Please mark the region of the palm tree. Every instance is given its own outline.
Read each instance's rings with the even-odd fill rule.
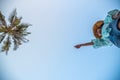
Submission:
[[[6,22],[5,17],[1,12],[0,10],[0,44],[2,45],[1,50],[1,52],[6,52],[6,54],[7,54],[9,50],[12,45],[13,42],[13,50],[18,50],[16,49],[20,46],[18,45],[21,45],[23,41],[24,43],[30,41],[25,38],[29,33],[30,35],[30,32],[27,32],[27,29],[30,25],[31,27],[31,24],[25,23],[21,23],[21,21],[22,17],[17,17],[17,13],[15,8],[10,15],[9,18],[10,19],[8,19],[10,24],[8,25]]]

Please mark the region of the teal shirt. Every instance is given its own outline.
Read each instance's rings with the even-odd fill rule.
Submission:
[[[111,30],[111,28],[108,28],[109,24],[113,21],[111,15],[107,15],[104,21],[104,25],[102,27],[102,33],[101,31],[102,37],[103,39],[107,37],[109,37],[109,33]]]
[[[113,15],[119,11],[120,10],[114,9],[116,10],[109,11],[107,16],[106,17],[104,21],[104,25],[102,27],[102,32],[101,30],[102,38],[100,39],[93,39],[92,42],[94,43],[93,47],[95,48],[99,48],[103,46],[111,46],[114,44],[110,41],[109,37],[110,35],[109,34],[111,30],[111,28],[108,28],[109,24],[113,21],[112,16]]]
[[[96,49],[104,46],[112,46],[112,44],[110,40],[108,39],[110,38],[106,38],[102,39],[94,39],[91,41],[95,44],[92,46]]]

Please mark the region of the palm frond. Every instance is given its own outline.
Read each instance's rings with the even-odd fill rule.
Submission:
[[[19,17],[15,16],[15,19],[14,19],[12,24],[13,26],[14,27],[20,24],[22,17]]]
[[[14,46],[13,50],[16,50],[20,47],[18,46],[22,44],[20,40],[17,40],[14,36],[13,39]]]
[[[0,33],[3,29],[7,28],[5,26],[1,24],[0,27]]]
[[[22,42],[23,40],[24,43],[29,42],[29,40],[23,37],[19,39],[21,39]]]
[[[5,33],[4,33],[0,35],[0,43],[3,41],[6,35]]]
[[[19,40],[25,43],[29,41],[29,40],[23,37],[23,35],[19,34],[15,34],[14,37],[15,38],[19,41]]]
[[[9,22],[11,23],[12,27],[17,26],[20,22],[22,18],[23,17],[17,17],[17,13],[15,8],[9,17]]]
[[[21,35],[26,36],[30,34],[32,33],[30,32],[25,32]]]
[[[25,23],[21,23],[21,24],[17,26],[17,29],[22,30],[26,30],[30,25],[31,27],[31,24]]]
[[[10,24],[11,22],[12,24],[15,17],[17,14],[16,9],[14,9],[11,13],[8,20],[9,20]]]
[[[5,17],[1,12],[0,10],[0,23],[5,26],[7,26],[5,19]]]
[[[11,43],[10,37],[7,37],[7,38],[6,42],[5,40],[2,48],[2,52],[6,52],[6,55],[8,53]]]

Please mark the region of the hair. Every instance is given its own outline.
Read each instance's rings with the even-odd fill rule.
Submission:
[[[119,17],[117,24],[117,29],[120,30],[120,25],[119,27],[120,22],[120,18]]]
[[[97,30],[102,28],[102,27],[104,23],[104,22],[105,21],[102,20],[98,21],[94,24],[93,29],[93,33],[96,38],[101,38],[103,36],[99,36],[97,33]]]

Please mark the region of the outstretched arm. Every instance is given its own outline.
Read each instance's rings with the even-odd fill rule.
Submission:
[[[79,44],[74,46],[76,49],[77,47],[77,49],[82,47],[83,46],[90,46],[95,44],[92,42],[87,42],[89,43]]]

